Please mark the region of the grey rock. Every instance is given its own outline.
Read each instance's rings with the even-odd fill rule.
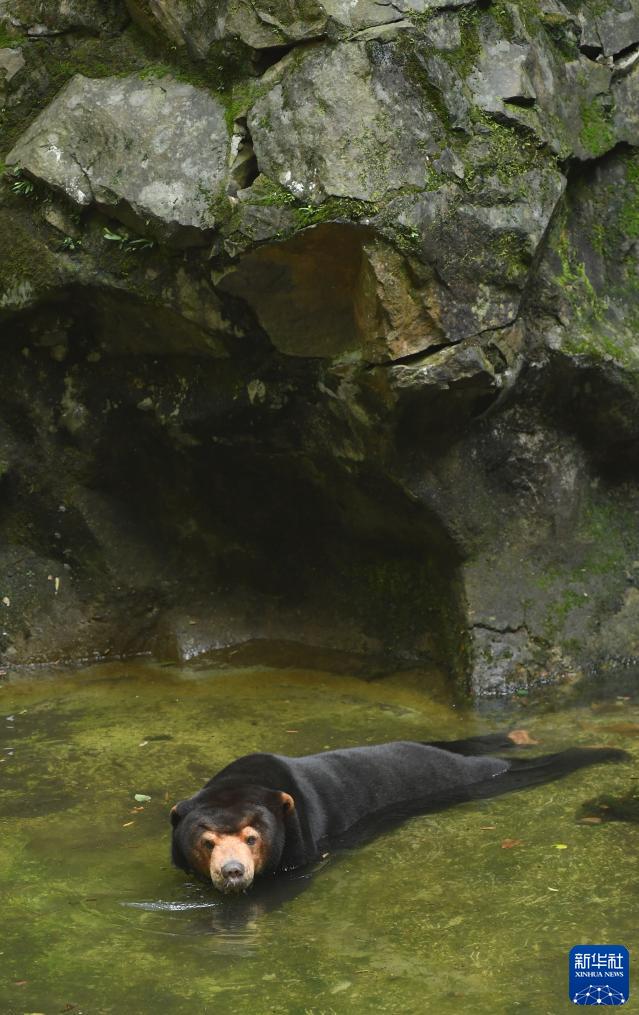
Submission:
[[[228,168],[229,143],[222,105],[206,91],[169,79],[143,80],[136,76],[95,80],[76,75],[41,115],[34,121],[7,156],[7,164],[20,166],[35,178],[60,191],[81,208],[94,204],[135,228],[181,244],[198,243],[217,225],[211,202],[226,185]]]
[[[502,39],[495,43],[485,45],[482,49],[481,61],[478,68],[468,77],[468,84],[478,105],[489,113],[503,110],[504,103],[516,101],[533,103],[537,95],[526,66],[530,58],[530,47],[511,43]]]
[[[433,267],[436,275],[443,283],[440,301],[440,325],[448,341],[456,342],[488,329],[508,326],[517,318],[522,295],[529,278],[535,255],[565,185],[563,176],[551,167],[526,171],[505,185],[495,177],[485,182],[486,190],[471,198],[460,193],[457,185],[448,184],[423,195],[402,197],[392,200],[381,217],[417,236],[422,259]]]
[[[466,174],[464,164],[461,158],[450,148],[445,148],[442,152],[438,159],[433,160],[433,166],[439,173],[459,180],[463,180]]]
[[[514,630],[494,628],[476,623],[472,628],[473,652],[475,662],[472,687],[474,694],[481,697],[492,696],[501,696],[522,690],[527,690],[529,675],[535,671],[535,647],[531,644],[527,631],[522,627]]]
[[[394,366],[388,370],[390,385],[399,392],[408,391],[422,394],[432,387],[444,390],[478,381],[490,388],[499,386],[499,381],[492,363],[480,346],[468,343],[459,344],[425,356],[420,360],[412,360],[410,364]]]
[[[588,159],[614,147],[616,138],[607,109],[612,73],[612,68],[595,62],[577,52],[569,60],[554,47],[543,33],[531,33],[522,23],[517,34],[517,43],[496,35],[494,22],[482,27],[482,46],[476,67],[466,79],[474,101],[480,108],[500,121],[532,130],[561,157],[574,154],[580,159]]]
[[[416,59],[423,64],[427,77],[440,94],[442,102],[446,110],[452,129],[470,135],[473,129],[472,122],[472,95],[459,72],[438,54],[428,55],[423,59],[416,53]]]
[[[32,36],[48,36],[80,29],[95,32],[114,32],[122,29],[128,20],[128,14],[123,0],[0,0],[0,20],[4,17],[9,18],[12,24],[22,27]]]
[[[295,0],[289,3],[282,0],[263,0],[258,7],[249,0],[225,0],[221,4],[212,0],[149,0],[148,4],[139,0],[126,0],[132,15],[146,27],[154,26],[177,45],[185,47],[194,59],[204,59],[210,54],[214,45],[222,40],[236,38],[255,49],[259,49],[303,42],[327,36],[333,38],[348,37],[362,33],[361,38],[392,38],[383,28],[402,21],[407,27],[406,16],[412,14],[424,14],[446,9],[444,17],[451,8],[470,6],[471,0],[397,0],[393,3],[379,3],[374,0]],[[433,33],[443,34],[439,26]],[[444,49],[450,44],[442,39]]]
[[[248,122],[260,170],[303,202],[318,203],[327,195],[373,202],[395,188],[424,186],[426,157],[445,136],[440,120],[392,58],[392,47],[384,47],[379,59],[371,63],[364,43],[312,48],[290,66],[277,84],[255,102],[249,112]],[[403,95],[402,105],[398,109],[392,96]]]
[[[616,139],[635,145],[639,145],[639,65],[635,62],[629,73],[613,83],[612,89],[614,97],[614,131]]]
[[[232,224],[225,230],[225,235],[218,238],[219,250],[224,249],[231,257],[235,257],[256,245],[267,241],[279,239],[283,236],[292,234],[296,231],[297,223],[294,211],[288,207],[263,206],[253,202],[249,191],[240,192],[234,204]]]
[[[431,16],[422,27],[423,36],[429,46],[434,48],[441,52],[453,52],[461,45],[462,41],[460,28],[459,17],[453,10],[446,10],[436,16]]]
[[[0,48],[0,84],[4,83],[8,84],[18,77],[26,66],[26,62],[20,48]]]
[[[400,20],[380,25],[375,25],[352,34],[352,41],[363,42],[373,41],[386,42],[395,41],[400,38],[403,32],[413,30],[415,24],[410,20]]]
[[[606,57],[612,57],[639,42],[639,5],[636,0],[614,0],[603,9],[597,4],[586,4],[579,13],[579,20],[582,31],[581,44],[594,50],[600,49]]]
[[[563,20],[571,17],[570,11],[561,0],[542,0],[539,4],[539,10],[542,15],[549,15],[559,17]]]
[[[238,37],[247,44],[257,49],[281,45],[287,42],[297,42],[316,37],[324,33],[327,16],[322,6],[314,0],[301,0],[287,5],[271,0],[257,7],[243,0],[223,0],[222,4],[209,0],[150,0],[149,4],[135,0],[126,0],[132,15],[144,25],[153,25],[176,45],[184,47],[194,59],[206,59],[215,43],[228,38]]]
[[[602,630],[601,634],[602,646],[611,658],[639,658],[639,589],[632,586],[625,591],[620,609],[611,617]]]
[[[633,45],[639,44],[639,4],[631,0],[622,5],[627,9],[621,10],[609,9],[598,16],[597,23],[598,33],[602,44],[604,55],[613,56]]]
[[[621,150],[600,161],[590,174],[573,187],[561,217],[553,224],[537,274],[537,305],[543,307],[548,318],[555,317],[555,326],[547,332],[552,349],[577,362],[595,361],[619,370],[620,384],[628,385],[628,395],[632,391],[634,371],[639,367],[639,352],[636,341],[636,322],[639,317],[639,243],[636,209],[639,198],[639,159],[636,152]],[[634,427],[634,413],[629,405],[625,412],[628,426]],[[619,390],[615,396],[617,403],[622,396]],[[602,417],[598,427],[606,429]]]

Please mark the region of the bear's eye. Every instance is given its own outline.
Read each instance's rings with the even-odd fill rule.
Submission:
[[[210,840],[203,840],[203,844],[206,849],[210,851],[214,850],[214,842]]]
[[[248,835],[245,840],[246,844],[250,846],[254,845],[257,841],[257,837],[254,835]]]

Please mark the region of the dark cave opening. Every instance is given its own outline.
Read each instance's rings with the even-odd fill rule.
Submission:
[[[287,659],[312,666],[317,658],[372,672],[428,663],[441,666],[457,678],[465,672],[466,653],[457,553],[440,520],[409,499],[373,462],[344,463],[329,442],[311,454],[298,437],[309,420],[297,412],[304,399],[296,396],[275,412],[246,393],[254,368],[212,357],[205,350],[179,354],[180,343],[154,355],[132,335],[130,355],[123,351],[121,320],[115,345],[110,349],[93,294],[74,292],[71,300],[42,308],[31,322],[12,329],[3,365],[5,391],[2,418],[5,481],[14,492],[1,517],[4,564],[13,561],[11,594],[20,605],[22,627],[11,632],[15,663],[149,653],[162,658],[212,657],[253,646],[255,658],[264,657],[269,645],[288,645]],[[296,359],[288,384],[304,389],[304,371]],[[41,342],[47,327],[59,337],[55,346]]]

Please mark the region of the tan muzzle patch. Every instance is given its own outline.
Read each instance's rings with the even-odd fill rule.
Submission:
[[[198,867],[202,874],[209,875],[215,888],[225,893],[239,892],[248,889],[264,864],[264,844],[259,832],[248,825],[235,834],[223,834],[210,830],[204,831],[198,844],[197,853]]]

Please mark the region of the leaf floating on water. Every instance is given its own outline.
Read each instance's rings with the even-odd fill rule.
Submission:
[[[501,849],[510,849],[524,844],[523,840],[519,839],[509,838],[505,838],[501,843]]]
[[[134,796],[134,800],[139,803],[151,802],[151,797],[148,795],[140,793],[136,793]]]
[[[523,729],[519,729],[508,732],[508,737],[512,742],[520,746],[538,745],[540,741],[530,736],[527,730]]]

